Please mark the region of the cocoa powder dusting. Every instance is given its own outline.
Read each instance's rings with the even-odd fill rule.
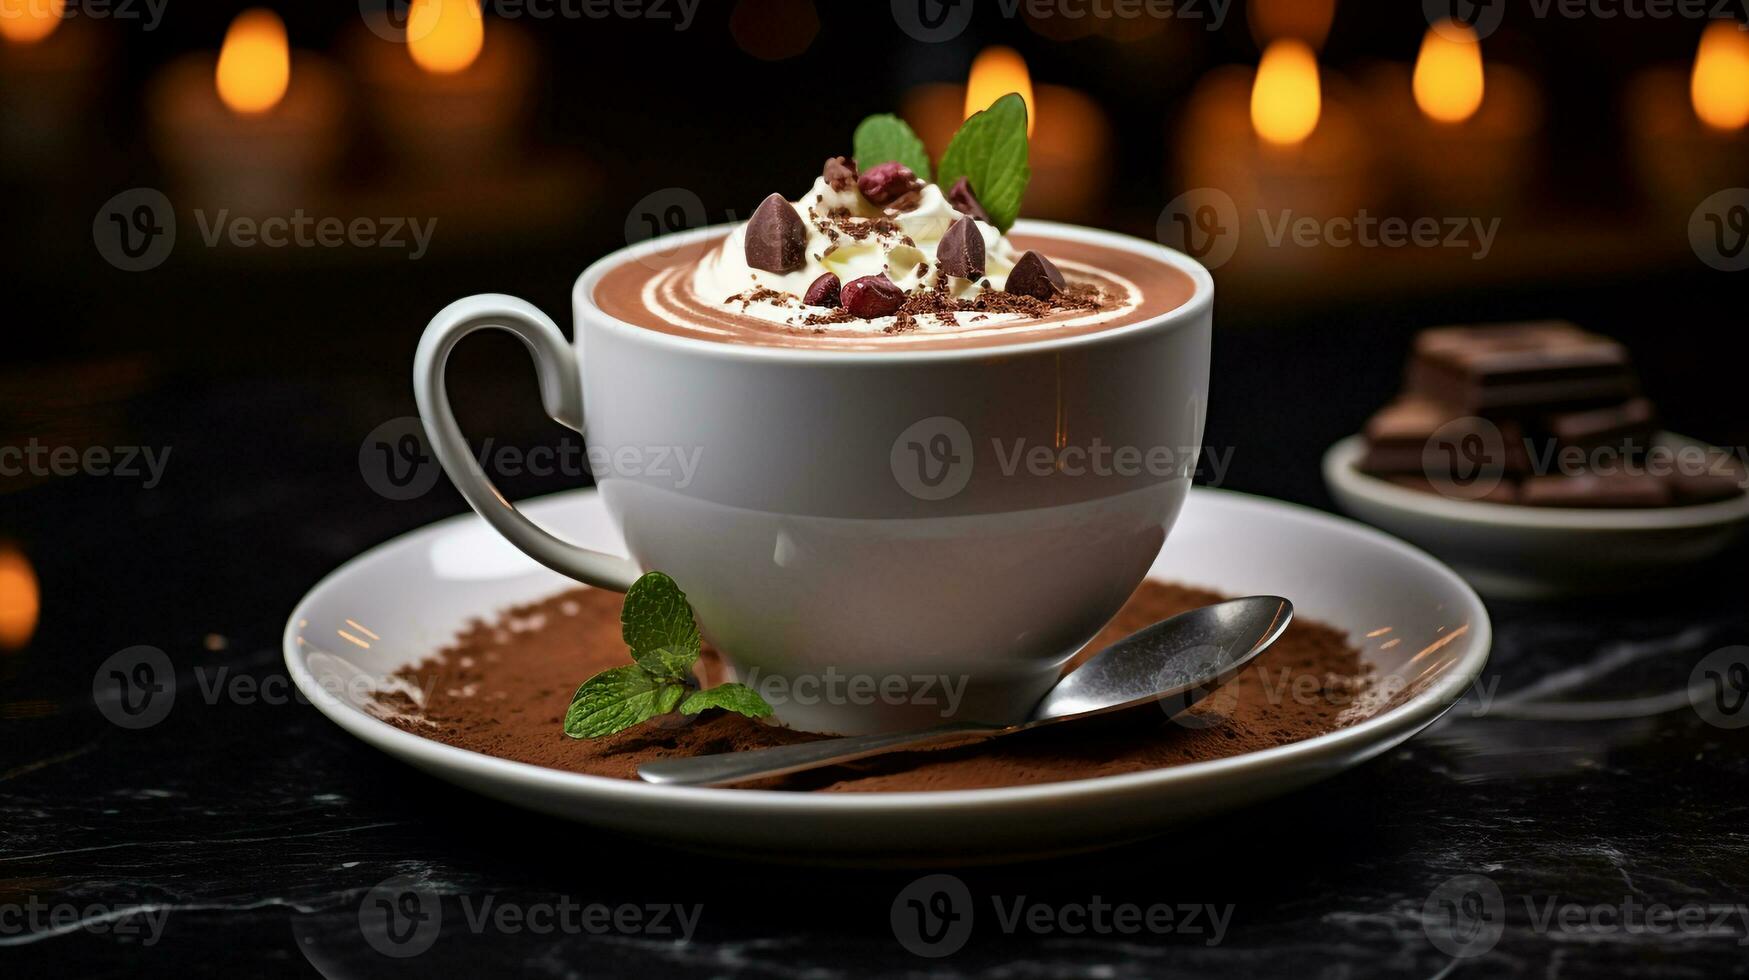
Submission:
[[[581,588],[506,612],[496,623],[477,622],[437,655],[399,674],[426,694],[423,709],[402,693],[379,694],[378,713],[402,729],[472,751],[547,767],[629,780],[645,761],[787,744],[819,738],[713,709],[697,717],[669,716],[599,740],[574,740],[561,733],[562,718],[578,683],[601,670],[629,662],[619,627],[620,594]],[[1304,739],[1342,727],[1353,720],[1342,712],[1370,686],[1370,671],[1338,630],[1301,619],[1241,675],[1193,709],[1193,725],[1169,722],[1104,731],[1098,724],[1047,729],[981,744],[892,755],[748,785],[758,788],[847,792],[942,790],[1023,785],[1135,772],[1233,756]],[[1083,657],[1152,622],[1220,600],[1219,595],[1196,589],[1148,581],[1089,646]],[[699,670],[706,686],[724,679],[721,665],[708,650]]]

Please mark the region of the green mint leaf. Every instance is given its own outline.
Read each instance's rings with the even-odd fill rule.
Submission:
[[[773,708],[757,692],[743,684],[727,683],[705,690],[695,692],[680,705],[681,714],[692,715],[713,707],[726,709],[753,718],[759,718],[771,715]]]
[[[692,667],[700,655],[700,648],[695,644],[689,648],[676,645],[667,645],[633,654],[636,665],[657,678],[683,681],[690,675]]]
[[[575,693],[564,720],[564,734],[574,738],[599,738],[622,731],[646,720],[672,711],[686,691],[683,685],[653,677],[639,666],[629,665],[603,671],[582,684]]]
[[[690,652],[693,659],[697,658],[701,645],[700,637],[685,596],[673,579],[664,573],[652,571],[641,576],[627,592],[621,612],[622,635],[635,660],[642,662],[644,655],[663,647],[671,647]]]
[[[954,135],[943,155],[937,184],[950,186],[961,177],[967,178],[977,199],[999,230],[1006,233],[1019,215],[1021,201],[1030,176],[1028,161],[1027,112],[1024,100],[1017,93],[1008,93],[987,108],[968,118]]]
[[[931,169],[927,151],[922,141],[902,119],[893,114],[880,114],[867,117],[856,128],[853,138],[853,155],[859,169],[865,170],[884,162],[897,161],[910,169],[925,182],[931,180]]]

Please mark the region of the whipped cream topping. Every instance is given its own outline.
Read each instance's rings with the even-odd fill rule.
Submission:
[[[826,272],[836,275],[842,284],[868,275],[884,275],[907,294],[933,289],[941,277],[936,260],[937,247],[950,225],[964,216],[954,208],[938,184],[925,184],[916,207],[905,211],[887,210],[868,201],[853,186],[838,192],[821,176],[802,199],[792,204],[807,229],[804,267],[782,275],[748,266],[745,256],[746,223],[738,227],[692,271],[691,289],[702,301],[777,324],[802,327],[809,316],[827,311],[800,303],[809,285]],[[974,222],[985,244],[985,276],[977,282],[947,275],[947,293],[957,299],[971,299],[986,288],[1001,290],[1019,254],[997,228],[983,221]],[[831,325],[833,329],[878,332],[893,324],[893,316]],[[933,318],[919,318],[919,329],[931,329]]]

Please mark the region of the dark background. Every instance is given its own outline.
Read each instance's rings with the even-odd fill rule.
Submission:
[[[318,376],[349,399],[381,399],[355,423],[359,440],[381,419],[410,413],[409,356],[423,322],[448,300],[483,290],[516,293],[563,319],[569,285],[585,264],[625,242],[637,203],[674,187],[695,193],[710,223],[746,215],[765,194],[805,187],[826,155],[847,150],[851,128],[867,113],[896,110],[907,88],[924,81],[962,81],[974,54],[989,43],[1013,44],[1026,56],[1035,82],[1072,85],[1096,97],[1112,121],[1114,149],[1106,209],[1085,222],[1151,237],[1164,205],[1182,191],[1173,153],[1180,114],[1197,77],[1215,64],[1255,62],[1258,47],[1236,2],[1219,32],[1174,20],[1135,40],[1052,40],[989,4],[954,41],[927,45],[907,38],[881,3],[823,5],[817,34],[801,55],[771,62],[745,53],[730,28],[737,5],[762,14],[751,23],[774,31],[814,5],[778,0],[762,4],[705,3],[686,32],[659,21],[608,19],[517,20],[542,54],[524,159],[572,178],[573,193],[534,220],[474,214],[468,205],[488,186],[515,185],[518,175],[453,173],[438,193],[395,194],[404,179],[359,119],[332,185],[296,202],[312,215],[411,216],[438,221],[428,254],[414,262],[392,249],[205,247],[193,214],[226,206],[178,183],[151,151],[143,105],[153,74],[180,53],[215,49],[235,6],[171,7],[153,32],[118,21],[68,24],[112,34],[104,92],[72,126],[78,152],[48,168],[9,177],[3,227],[12,299],[7,357],[23,385],[100,361],[124,360],[181,389],[239,384],[260,396],[295,377]],[[1261,271],[1229,284],[1219,270],[1218,378],[1211,407],[1210,444],[1232,444],[1283,408],[1330,415],[1319,428],[1236,456],[1233,487],[1282,494],[1278,473],[1304,466],[1392,393],[1411,331],[1446,322],[1563,316],[1628,343],[1671,429],[1730,446],[1749,440],[1749,408],[1720,374],[1744,327],[1741,278],[1706,267],[1686,245],[1687,214],[1662,214],[1630,164],[1622,99],[1637,68],[1689,64],[1701,27],[1696,21],[1511,17],[1483,43],[1486,55],[1533,73],[1549,105],[1539,144],[1527,159],[1528,203],[1500,214],[1499,244],[1484,262],[1401,249],[1351,249],[1314,277]],[[135,186],[165,189],[180,216],[179,244],[164,264],[143,274],[117,271],[92,247],[91,220],[110,196]],[[1321,58],[1334,71],[1412,60],[1426,26],[1416,5],[1341,4]],[[350,5],[284,10],[294,47],[343,54],[365,32]],[[498,408],[500,436],[532,435],[534,398],[524,385],[460,384],[464,422]],[[466,346],[458,373],[521,369],[509,338],[491,337]],[[1381,199],[1373,213],[1443,217],[1435,206]],[[1514,250],[1513,241],[1550,239],[1555,249]],[[1595,266],[1562,262],[1563,253],[1594,256]]]
[[[1178,183],[1174,130],[1194,81],[1212,66],[1257,61],[1241,3],[1217,33],[1173,21],[1135,40],[1053,38],[984,4],[958,40],[922,45],[899,32],[885,3],[705,3],[691,28],[616,19],[522,21],[542,56],[525,154],[574,177],[573,193],[534,220],[495,220],[470,200],[501,174],[454,173],[442,194],[397,197],[402,178],[366,135],[352,140],[334,181],[304,205],[314,215],[415,215],[439,220],[430,252],[417,262],[382,250],[206,248],[190,212],[224,205],[180,188],[151,149],[143,103],[152,78],[179,53],[214,49],[238,6],[171,4],[156,31],[119,21],[90,23],[110,40],[100,95],[69,124],[74,151],[44,168],[9,167],[0,195],[7,292],[0,412],[3,443],[164,447],[172,453],[161,486],[117,477],[8,478],[0,495],[0,536],[28,558],[42,587],[41,619],[28,645],[0,656],[0,897],[174,908],[165,940],[151,949],[106,935],[0,936],[0,962],[83,975],[261,970],[308,975],[298,943],[308,933],[345,945],[362,891],[393,874],[413,874],[455,893],[523,901],[704,901],[706,928],[696,944],[493,936],[442,942],[424,970],[827,976],[840,969],[1004,975],[1432,975],[1452,964],[1428,945],[1415,916],[1429,890],[1453,875],[1489,872],[1511,893],[1618,902],[1625,890],[1670,901],[1745,901],[1744,740],[1687,718],[1582,726],[1451,723],[1385,760],[1297,796],[1110,856],[965,875],[975,893],[1031,891],[1048,900],[1236,902],[1227,944],[980,939],[948,962],[915,960],[894,944],[884,916],[892,894],[915,874],[766,869],[651,849],[474,799],[371,753],[303,705],[210,705],[140,734],[113,728],[90,706],[91,671],[117,649],[151,643],[183,663],[226,663],[263,678],[278,673],[282,618],[316,578],[374,543],[466,508],[446,481],[415,501],[384,500],[360,477],[359,446],[379,423],[413,414],[409,363],[421,328],[450,299],[485,290],[522,295],[564,321],[570,282],[587,263],[624,243],[635,203],[664,187],[693,190],[712,222],[747,213],[768,192],[798,193],[867,113],[893,110],[914,83],[962,80],[974,53],[991,42],[1018,47],[1037,81],[1075,86],[1097,98],[1114,125],[1113,178],[1093,223],[1149,237]],[[1483,49],[1536,75],[1550,107],[1522,211],[1504,214],[1495,263],[1355,253],[1315,278],[1219,272],[1209,444],[1234,451],[1226,487],[1327,507],[1316,461],[1394,391],[1412,331],[1439,323],[1560,316],[1628,342],[1670,428],[1728,447],[1749,442],[1749,407],[1740,385],[1745,279],[1706,267],[1686,245],[1686,215],[1663,212],[1628,165],[1621,97],[1636,70],[1691,59],[1700,23],[1509,16]],[[1494,603],[1499,641],[1489,671],[1510,689],[1616,644],[1700,634],[1673,657],[1746,639],[1740,556],[1700,583],[1651,583],[1634,599],[1528,607]],[[1550,938],[1512,912],[1506,940],[1473,970],[1494,974],[1714,976],[1745,969],[1733,937],[1654,943]],[[465,428],[526,447],[558,437],[541,413],[523,352],[506,337],[469,343],[452,369]],[[150,272],[120,272],[93,247],[92,220],[111,195],[133,187],[164,188],[183,223],[176,251]],[[1333,71],[1412,59],[1426,24],[1417,5],[1343,2],[1321,59]],[[360,26],[351,4],[284,6],[293,46],[338,54]],[[812,11],[819,30],[800,55],[765,61],[738,44],[732,16],[766,36]],[[1507,239],[1551,233],[1571,249],[1531,261]],[[512,498],[567,488],[565,478],[505,477]],[[394,972],[360,949],[343,976]]]

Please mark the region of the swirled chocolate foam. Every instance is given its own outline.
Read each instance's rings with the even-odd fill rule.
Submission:
[[[994,346],[1095,332],[1144,321],[1176,309],[1193,297],[1194,283],[1185,272],[1144,254],[1062,239],[1025,235],[1010,236],[1015,248],[1050,256],[1066,284],[1052,300],[987,288],[961,295],[935,284],[952,280],[942,276],[925,285],[909,284],[899,309],[892,314],[864,320],[840,309],[809,307],[802,294],[748,280],[746,289],[701,292],[701,271],[720,261],[734,234],[610,269],[594,288],[594,301],[607,314],[634,325],[690,338],[749,345],[850,350],[934,349]]]

